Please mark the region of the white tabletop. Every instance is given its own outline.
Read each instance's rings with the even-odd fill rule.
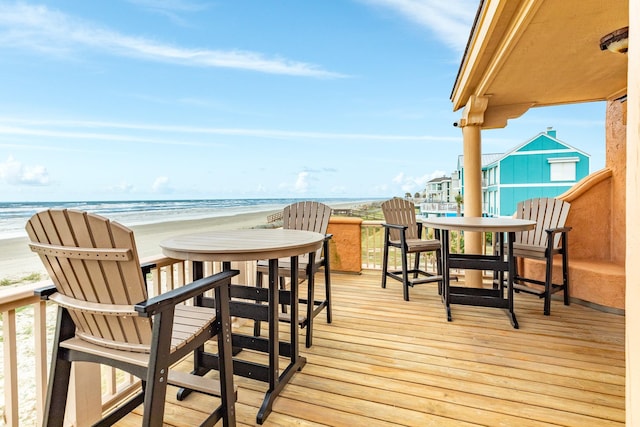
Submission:
[[[537,222],[533,221],[513,218],[491,217],[428,217],[421,220],[424,224],[435,228],[447,230],[460,230],[474,232],[516,232],[534,229]]]
[[[289,257],[312,252],[320,249],[325,236],[316,232],[285,229],[245,229],[241,230],[228,230],[204,232],[177,236],[163,241],[160,244],[164,255],[173,258],[194,261],[243,261]]]

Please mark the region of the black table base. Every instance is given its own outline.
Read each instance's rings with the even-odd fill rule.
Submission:
[[[278,290],[278,259],[269,260],[269,286],[265,288],[232,284],[230,288],[231,301],[230,306],[230,316],[269,322],[269,338],[257,337],[232,331],[232,342],[234,350],[233,374],[268,383],[268,388],[256,418],[257,424],[262,424],[270,413],[275,399],[296,372],[306,364],[306,358],[299,356],[298,322],[290,322],[291,332],[290,342],[280,342],[279,337],[279,306],[281,302],[289,305],[291,319],[298,319],[298,303],[290,303],[299,301],[297,286],[291,286],[291,290]],[[200,348],[194,353],[195,365],[194,374],[203,375],[213,369],[218,370],[218,356]],[[263,364],[251,362],[238,358],[244,348],[268,354],[268,364]],[[298,257],[291,258],[291,283],[298,283]],[[203,276],[202,262],[193,262],[194,280]],[[286,356],[290,360],[280,374],[279,355]],[[178,393],[178,400],[184,399],[192,390],[182,389]],[[223,270],[231,269],[231,262],[223,262]],[[309,254],[309,263],[314,261],[315,251]],[[207,301],[205,296],[203,304],[213,306],[212,301]]]
[[[491,307],[506,309],[512,325],[515,329],[519,328],[513,306],[513,278],[515,274],[515,258],[511,256],[515,237],[515,232],[508,232],[508,251],[504,254],[503,233],[496,233],[498,253],[494,255],[456,254],[450,253],[449,230],[443,229],[441,234],[442,244],[443,279],[444,285],[443,299],[448,321],[452,321],[451,310],[451,304]],[[456,286],[450,286],[450,270],[454,268],[469,270],[492,270],[495,277],[499,277],[498,281],[499,285],[493,289]],[[505,298],[504,279],[504,272],[507,272],[506,289],[507,294]]]

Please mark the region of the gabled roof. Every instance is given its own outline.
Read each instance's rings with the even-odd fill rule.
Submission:
[[[482,154],[481,159],[481,167],[484,168],[496,163],[513,153],[518,151],[542,137],[547,138],[557,144],[562,146],[566,149],[577,152],[589,158],[591,157],[589,154],[566,143],[549,134],[548,132],[542,132],[533,137],[505,153],[496,153]],[[463,155],[458,155],[458,170],[461,170],[464,163],[464,159]]]
[[[492,163],[493,163],[504,156],[504,154],[502,153],[491,153],[487,154],[482,154],[481,157],[481,166],[484,167]],[[458,170],[461,170],[464,163],[464,156],[459,154],[458,159]]]
[[[525,147],[530,144],[536,141],[541,137],[546,138],[563,147],[568,150],[577,152],[585,156],[590,158],[591,156],[587,153],[568,144],[560,140],[546,132],[541,132],[532,138],[519,145],[505,153],[500,156],[489,163],[482,163],[482,167],[484,167],[494,163],[496,163],[505,158],[513,153],[520,151]]]
[[[451,177],[444,176],[440,177],[434,178],[428,181],[428,183],[435,183],[445,181],[451,181]]]

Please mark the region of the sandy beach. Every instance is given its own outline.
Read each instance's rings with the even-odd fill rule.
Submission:
[[[279,211],[261,211],[253,213],[239,214],[231,216],[221,216],[202,219],[172,221],[134,226],[130,226],[134,233],[140,259],[161,254],[161,249],[159,245],[161,241],[178,234],[195,233],[202,231],[238,229],[245,229],[259,227],[267,225],[267,216]],[[0,239],[0,279],[19,280],[33,273],[47,274],[37,255],[30,251],[27,237],[22,238]],[[338,203],[330,205],[335,209],[357,208],[361,203]]]

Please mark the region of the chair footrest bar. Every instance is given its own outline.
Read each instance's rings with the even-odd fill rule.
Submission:
[[[413,286],[419,284],[430,283],[444,280],[443,279],[443,276],[418,270],[411,270],[413,271],[408,271],[408,275],[418,274],[422,277],[413,278],[411,277],[408,278],[408,285]],[[387,276],[403,283],[404,279],[401,271],[388,271],[386,274]]]
[[[509,301],[506,299],[499,299],[491,296],[485,295],[471,295],[453,294],[449,296],[450,303],[464,305],[501,308],[509,309]]]
[[[220,397],[221,393],[219,381],[216,379],[206,378],[181,371],[169,370],[168,383],[178,387],[186,388],[205,394]],[[234,391],[237,397],[237,386],[234,386]]]
[[[545,290],[543,289],[538,290],[528,286],[520,284],[516,284],[514,283],[513,287],[515,292],[522,292],[530,294],[540,296],[538,297],[543,298],[545,294]],[[552,294],[565,290],[565,285],[552,284],[550,292]],[[542,283],[541,286],[544,286],[544,283]]]

